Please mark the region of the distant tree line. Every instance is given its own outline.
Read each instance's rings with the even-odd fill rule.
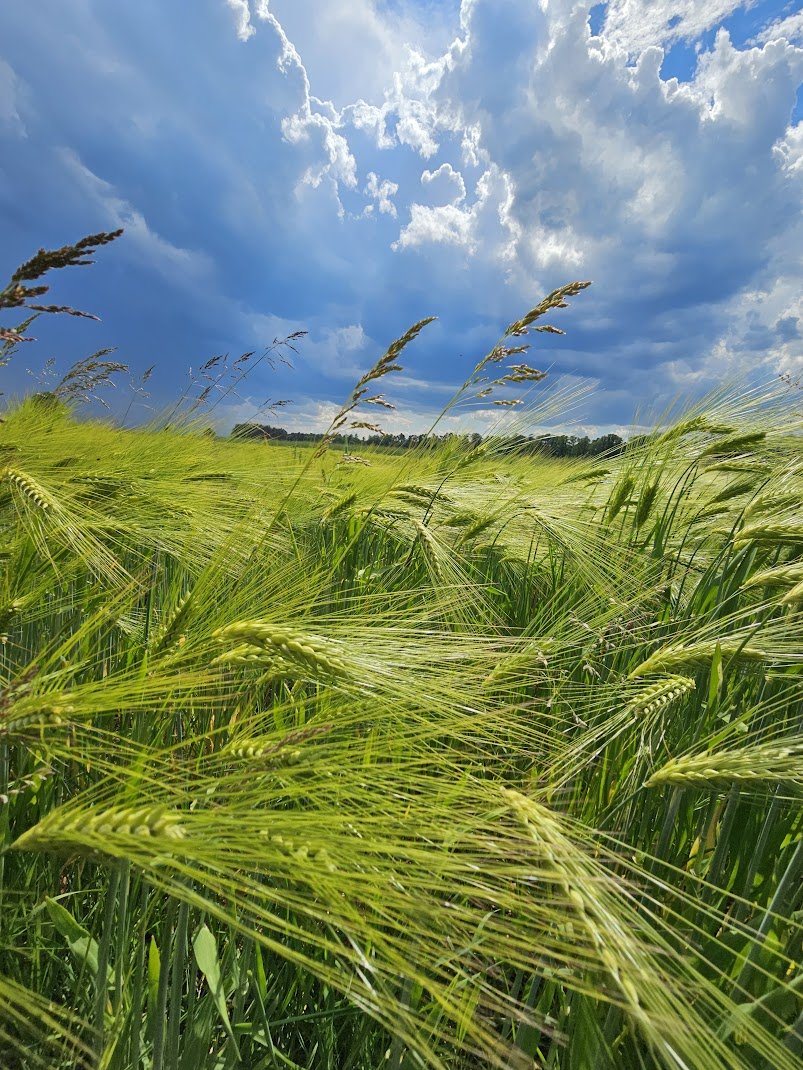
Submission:
[[[623,439],[615,434],[608,434],[592,439],[587,436],[559,435],[526,436],[522,435],[503,436],[504,446],[515,452],[545,455],[552,457],[584,457],[620,453],[625,444]],[[478,446],[482,441],[482,436],[477,433],[458,435],[452,431],[442,435],[430,434],[373,434],[364,439],[338,434],[331,440],[334,446],[364,445],[388,447],[399,449],[431,447],[461,439],[471,446]],[[230,435],[237,438],[304,443],[318,443],[324,437],[321,433],[305,431],[289,431],[283,428],[253,423],[242,423],[234,426]]]

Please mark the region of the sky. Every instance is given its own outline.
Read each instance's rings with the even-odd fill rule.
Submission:
[[[593,283],[551,321],[568,333],[536,336],[528,362],[549,371],[548,388],[583,383],[589,393],[560,417],[564,429],[593,434],[624,429],[723,381],[803,372],[803,11],[799,2],[715,0],[387,0],[155,0],[3,0],[0,10],[0,271],[4,276],[41,246],[56,247],[95,231],[125,227],[124,237],[99,253],[97,266],[52,274],[51,299],[97,312],[102,322],[43,318],[2,375],[6,397],[32,387],[28,373],[55,356],[59,367],[108,344],[138,372],[154,364],[150,405],[160,407],[181,392],[190,369],[216,354],[258,350],[294,330],[307,330],[291,369],[265,365],[214,413],[222,429],[253,416],[267,398],[293,399],[273,422],[292,429],[324,429],[359,376],[412,322],[438,317],[405,352],[405,371],[382,385],[399,409],[384,422],[391,431],[421,432],[505,329],[551,290],[575,279]],[[473,428],[486,430],[500,413],[489,408],[472,415]]]

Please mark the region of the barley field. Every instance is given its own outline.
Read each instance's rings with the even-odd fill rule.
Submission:
[[[400,370],[399,357],[428,321],[402,335],[359,381],[321,441],[301,447],[206,434],[196,406],[230,373],[207,364],[199,393],[152,425],[128,429],[78,412],[122,367],[101,352],[76,364],[55,389],[8,404],[0,426],[0,1060],[3,1070],[308,1070],[539,1068],[546,1070],[795,1070],[803,1050],[803,688],[803,416],[792,384],[720,390],[606,456],[562,460],[520,449],[520,435],[450,436],[402,451],[342,443],[342,431],[375,431],[374,411],[393,407],[373,384]],[[554,292],[506,331],[446,408],[493,397],[505,413],[521,402],[520,427],[571,401],[571,392],[548,391],[514,339],[553,327],[534,323],[586,287],[577,282]],[[0,307],[80,315],[69,307],[32,305],[48,287],[27,285],[52,268],[78,264],[115,233],[35,256],[0,293]],[[0,364],[13,356],[31,319],[1,336]]]
[[[201,1070],[291,1068],[766,1068],[794,1070],[801,1058],[803,545],[803,449],[799,397],[782,388],[718,394],[613,458],[570,461],[517,456],[501,439],[457,440],[430,451],[327,450],[215,439],[185,428],[125,430],[78,417],[54,398],[32,396],[8,411],[0,427],[0,524],[2,528],[0,763],[0,1064],[7,1069]]]

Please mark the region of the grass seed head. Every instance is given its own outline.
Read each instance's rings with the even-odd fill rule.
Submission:
[[[664,708],[695,689],[696,685],[694,680],[688,677],[676,675],[672,675],[656,681],[648,685],[635,696],[627,705],[627,711],[636,715],[643,716],[654,713]]]
[[[221,644],[235,643],[234,650],[226,653],[219,660],[229,659],[233,656],[253,660],[280,658],[290,666],[295,666],[314,676],[347,677],[349,673],[347,666],[330,642],[259,620],[237,622],[218,629],[212,635]]]
[[[627,475],[620,479],[614,488],[608,503],[608,517],[611,521],[616,517],[629,498],[635,486],[635,482],[632,476]]]
[[[0,479],[4,479],[27,499],[43,511],[48,511],[54,508],[54,501],[49,492],[30,476],[20,470],[8,467],[0,475]]]
[[[784,586],[793,585],[803,582],[803,563],[795,562],[774,567],[754,574],[745,581],[744,588],[750,588],[756,586]]]
[[[48,814],[36,825],[16,840],[12,846],[18,850],[32,850],[65,853],[114,854],[112,846],[124,851],[124,845],[108,842],[121,837],[134,837],[138,839],[180,841],[187,835],[183,814],[158,806],[145,806],[137,808],[112,807],[95,811],[82,810],[78,813],[58,809]]]
[[[799,522],[779,523],[763,522],[744,527],[735,535],[734,542],[738,545],[749,542],[772,543],[798,543],[803,542],[803,526]]]
[[[766,660],[767,652],[758,648],[736,642],[725,637],[719,640],[709,640],[687,644],[670,644],[656,651],[628,675],[632,678],[651,673],[669,671],[691,667],[703,667],[712,660],[718,644],[725,659],[736,658],[742,661],[759,663]]]
[[[784,744],[771,744],[720,751],[711,754],[687,755],[671,759],[646,782],[648,787],[666,784],[686,785],[760,782],[787,783],[803,786],[803,741],[796,739]]]

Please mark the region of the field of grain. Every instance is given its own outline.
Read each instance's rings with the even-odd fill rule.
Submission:
[[[615,457],[570,462],[517,456],[494,439],[406,453],[320,451],[215,439],[188,431],[124,430],[77,419],[51,398],[28,398],[0,422],[0,845],[0,1062],[5,1069],[93,1067],[116,1070],[511,1068],[796,1068],[801,1054],[803,698],[803,442],[798,397],[784,390],[718,396]]]

